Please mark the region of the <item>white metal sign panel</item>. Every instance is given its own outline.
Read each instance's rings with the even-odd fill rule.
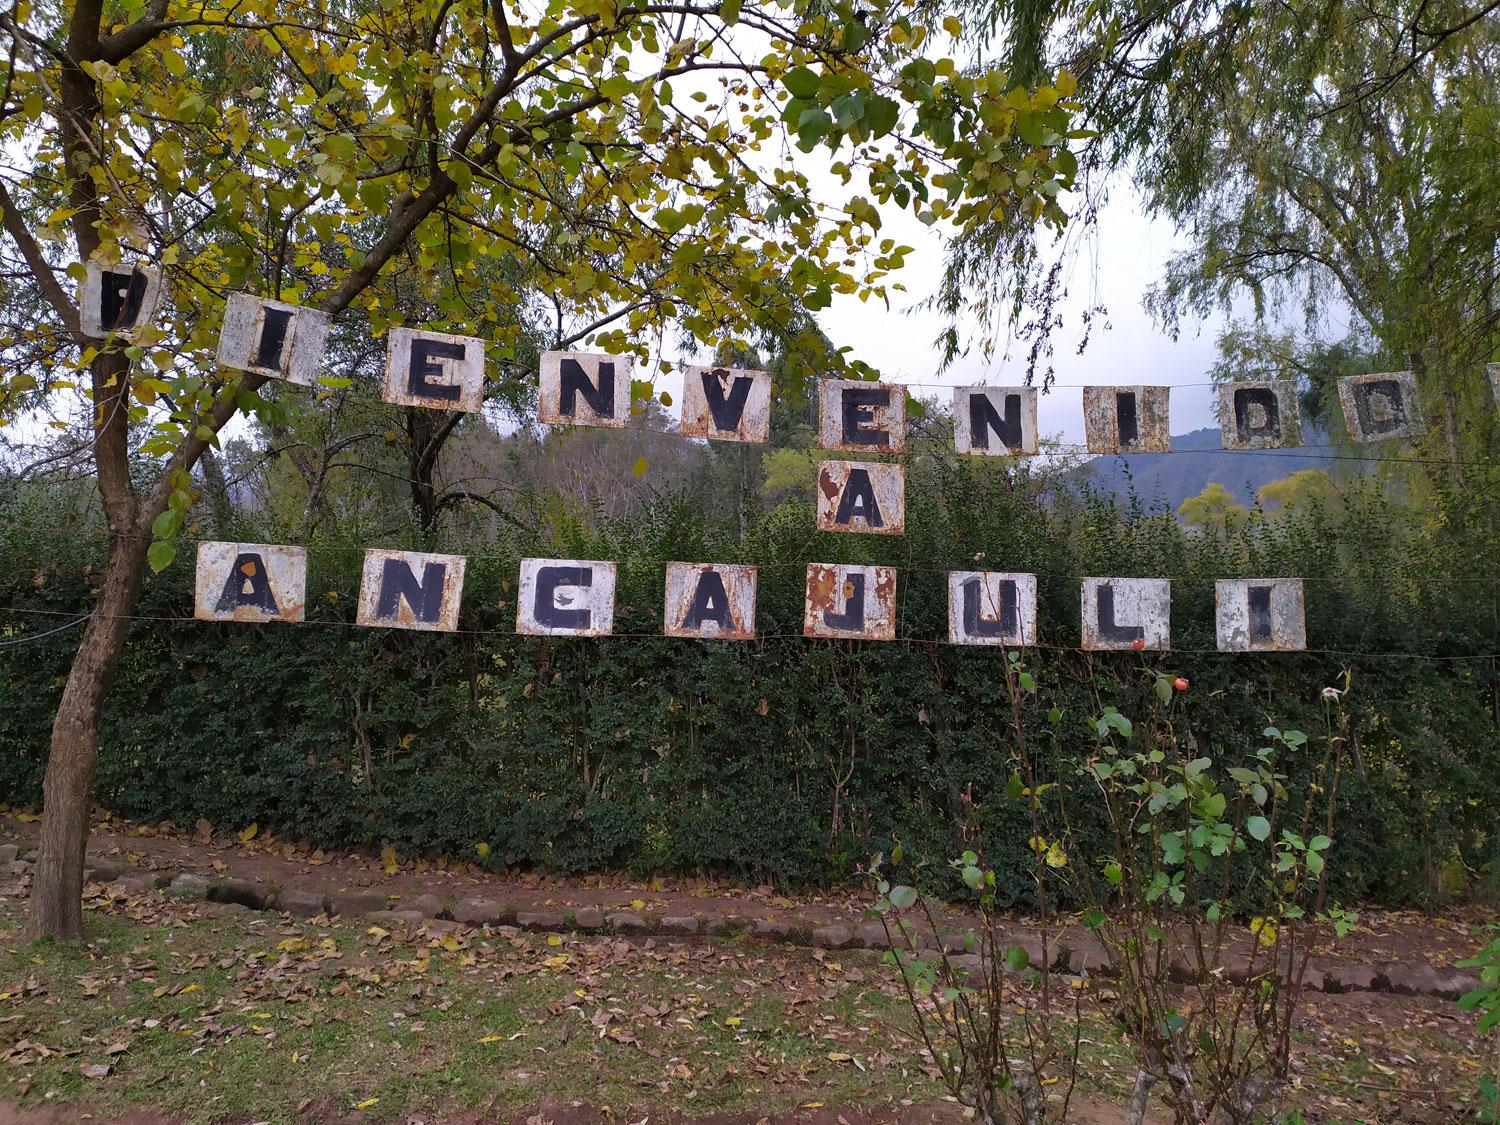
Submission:
[[[356,620],[359,625],[448,632],[456,630],[461,601],[466,559],[462,556],[375,549],[368,549],[365,556]]]
[[[754,638],[757,583],[757,568],[753,566],[710,563],[668,562],[666,567],[664,629],[665,635],[691,638],[744,640]]]
[[[1302,579],[1229,579],[1216,581],[1216,620],[1217,648],[1222,651],[1296,651],[1306,649],[1306,635],[1303,584]]]
[[[218,364],[231,369],[250,372],[307,386],[316,385],[331,325],[331,316],[321,311],[243,293],[233,293],[227,300],[217,353]]]
[[[817,482],[817,503],[816,526],[821,531],[852,532],[889,535],[904,534],[904,468],[895,464],[866,462],[820,461]]]
[[[1145,649],[1163,651],[1169,649],[1170,627],[1170,581],[1165,579],[1105,577],[1083,578],[1081,611],[1082,629],[1082,647],[1087,650]]]
[[[483,404],[485,356],[484,341],[478,338],[399,327],[389,329],[386,369],[383,400],[398,405],[470,412],[478,412]]]
[[[824,379],[819,382],[820,412],[819,439],[823,449],[891,453],[903,452],[905,444],[906,389],[899,385],[853,380]]]
[[[539,422],[550,424],[587,425],[620,428],[627,424],[630,416],[632,364],[628,356],[573,352],[548,351],[541,356],[538,413]]]
[[[1083,404],[1087,451],[1098,454],[1170,452],[1169,403],[1170,388],[1163,386],[1092,386],[1083,388]]]
[[[1409,370],[1344,377],[1338,380],[1338,392],[1351,439],[1361,442],[1422,436],[1426,429],[1419,407],[1415,377]]]
[[[1037,597],[1037,580],[1034,574],[1016,573],[956,571],[949,573],[949,641],[956,644],[1020,646],[1036,643]]]
[[[1295,447],[1303,445],[1296,383],[1291,380],[1263,380],[1224,384],[1217,389],[1222,448],[1230,450]]]
[[[517,632],[526,635],[555,636],[598,636],[612,633],[617,564],[607,561],[526,558],[521,560],[517,614]]]
[[[716,440],[764,444],[770,441],[771,376],[768,372],[735,368],[687,366],[684,373],[681,431],[685,436],[710,438]]]
[[[807,569],[807,583],[804,617],[804,635],[808,637],[893,640],[895,636],[896,569],[887,567],[829,564],[810,564]]]
[[[1038,451],[1037,422],[1037,391],[1030,387],[967,386],[954,388],[954,424],[955,448],[958,453],[997,456],[1035,455]]]
[[[162,274],[158,268],[144,265],[110,265],[88,260],[79,292],[80,329],[85,336],[104,337],[112,333],[126,340],[135,339],[135,329],[153,324],[160,303],[162,292]]]
[[[307,564],[304,547],[208,541],[198,544],[193,615],[200,620],[245,622],[300,621],[304,619]]]

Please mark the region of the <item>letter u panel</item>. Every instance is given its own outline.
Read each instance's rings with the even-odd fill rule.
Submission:
[[[770,436],[771,377],[768,372],[724,367],[687,366],[684,372],[681,432],[684,436],[726,441],[767,444]]]
[[[807,583],[804,618],[804,635],[808,637],[894,640],[895,634],[896,569],[886,567],[830,564],[810,564],[807,569]]]
[[[1223,384],[1218,389],[1218,407],[1222,448],[1230,451],[1303,446],[1296,384],[1291,380],[1263,380]]]
[[[483,403],[485,347],[483,339],[393,326],[389,331],[383,400],[391,404],[470,412],[479,412]]]
[[[611,634],[613,625],[616,566],[615,562],[590,560],[562,560],[527,558],[521,560],[517,617],[517,633],[527,635],[552,636],[597,636]]]
[[[466,562],[463,556],[371,549],[366,551],[357,614],[357,623],[366,626],[449,632],[456,630],[461,601]]]
[[[851,380],[826,379],[819,382],[820,413],[819,442],[823,449],[862,452],[899,453],[905,448],[906,389],[900,385]]]
[[[254,373],[306,386],[314,385],[318,377],[331,325],[331,316],[320,311],[244,293],[235,293],[228,296],[217,352],[217,363],[227,368]]]
[[[538,421],[548,424],[587,425],[614,428],[623,428],[629,422],[633,366],[629,357],[591,353],[548,351],[541,356],[538,409]]]
[[[1169,419],[1169,388],[1164,386],[1097,386],[1083,388],[1083,407],[1087,448],[1090,453],[1102,454],[1170,452]]]
[[[209,541],[198,544],[195,585],[194,616],[199,620],[245,622],[304,621],[306,577],[306,551],[303,547]]]
[[[1419,406],[1415,379],[1411,371],[1402,371],[1344,377],[1338,380],[1338,393],[1351,440],[1361,442],[1422,436],[1426,430]]]
[[[1136,648],[1163,651],[1169,649],[1170,627],[1170,583],[1167,579],[1103,577],[1083,578],[1081,607],[1082,647],[1086,650],[1127,650]]]
[[[817,504],[816,527],[821,531],[900,535],[904,533],[904,470],[900,465],[876,462],[820,461],[817,482]]]
[[[757,585],[757,568],[753,566],[710,563],[668,562],[666,568],[664,622],[664,633],[669,636],[689,638],[745,640],[754,638]]]
[[[961,454],[1000,456],[1035,455],[1038,451],[1037,424],[1037,391],[1030,387],[1002,387],[970,386],[954,388],[954,431],[956,451]]]
[[[1302,579],[1229,579],[1216,581],[1216,624],[1217,646],[1220,651],[1297,651],[1306,649],[1306,634],[1303,587]]]
[[[949,573],[949,640],[953,644],[1022,646],[1036,643],[1037,599],[1037,580],[1034,574],[956,571]]]

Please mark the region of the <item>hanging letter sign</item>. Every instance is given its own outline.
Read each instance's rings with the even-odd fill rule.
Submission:
[[[1217,647],[1221,651],[1293,651],[1306,649],[1306,636],[1302,579],[1228,579],[1215,582]]]
[[[388,349],[383,400],[391,404],[470,412],[480,411],[483,399],[484,367],[484,341],[478,338],[394,327],[388,333]]]
[[[105,265],[95,260],[85,263],[85,274],[79,293],[80,330],[88,337],[101,337],[115,333],[128,340],[134,339],[134,329],[153,322],[158,308],[161,294],[161,273],[156,267],[143,266]]]
[[[1344,377],[1338,380],[1338,392],[1351,439],[1360,442],[1378,441],[1383,439],[1417,437],[1425,433],[1425,427],[1418,404],[1415,380],[1411,371],[1404,371]]]
[[[521,560],[517,618],[518,634],[548,636],[597,636],[611,634],[613,624],[616,563],[604,561],[556,560],[527,558]]]
[[[888,567],[826,564],[810,564],[808,568],[804,618],[804,636],[823,638],[856,638],[876,640],[893,640],[895,635],[896,570]]]
[[[824,379],[819,384],[820,410],[819,442],[823,449],[871,452],[898,453],[904,450],[906,391],[902,386],[861,381]]]
[[[1086,440],[1088,452],[1097,454],[1169,452],[1169,386],[1091,386],[1082,388]]]
[[[664,633],[669,636],[690,638],[746,640],[754,638],[757,568],[753,566],[705,563],[668,562],[666,569]]]
[[[904,534],[904,469],[899,465],[870,462],[820,461],[817,482],[817,529],[821,531],[854,532],[890,535]]]
[[[1265,380],[1220,385],[1218,397],[1222,449],[1233,450],[1294,447],[1302,445],[1299,409],[1295,383],[1290,380]]]
[[[1114,650],[1139,648],[1163,651],[1169,648],[1170,582],[1165,579],[1119,578],[1084,578],[1082,584],[1082,647],[1086,650]]]
[[[331,325],[331,317],[321,311],[243,293],[234,293],[228,297],[217,353],[217,361],[222,366],[308,386],[316,383]]]
[[[369,549],[365,556],[356,620],[359,625],[450,632],[457,627],[466,562],[463,556]]]
[[[770,430],[771,378],[767,372],[734,368],[687,366],[684,374],[681,431],[684,436],[709,438],[716,440],[764,444],[769,442]]]
[[[631,397],[632,365],[629,357],[600,354],[549,351],[542,354],[540,369],[538,420],[550,424],[589,425],[622,429],[628,422]]]
[[[949,641],[954,644],[1019,646],[1036,643],[1037,581],[1034,574],[956,571],[949,573]]]
[[[958,453],[997,456],[1033,455],[1037,453],[1037,393],[1034,388],[970,386],[954,388],[954,420],[955,448]]]
[[[304,619],[306,577],[306,551],[303,547],[204,541],[198,545],[194,606],[194,615],[198,620],[249,622],[278,621],[300,621]]]

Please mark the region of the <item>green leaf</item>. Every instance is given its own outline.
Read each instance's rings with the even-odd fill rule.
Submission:
[[[1004,958],[1006,965],[1014,972],[1023,972],[1029,965],[1029,954],[1023,946],[1011,946],[1005,951]]]
[[[722,0],[719,15],[725,25],[732,27],[738,23],[742,5],[742,0]]]
[[[1119,863],[1111,861],[1105,864],[1103,872],[1105,879],[1113,886],[1118,886],[1121,882],[1123,878],[1123,870]]]
[[[899,909],[908,909],[917,903],[918,893],[915,888],[907,885],[899,885],[892,888],[889,895],[892,905]]]
[[[182,513],[176,509],[168,508],[159,514],[152,523],[152,535],[159,540],[169,539],[175,534],[182,522]]]
[[[895,128],[899,117],[899,104],[888,97],[877,96],[866,100],[863,117],[865,126],[873,137],[877,138],[885,136]]]
[[[797,67],[784,75],[782,81],[787,90],[796,98],[805,99],[811,99],[817,95],[820,84],[820,79],[818,75],[807,67]]]
[[[1231,767],[1228,771],[1229,775],[1235,780],[1243,784],[1249,785],[1258,782],[1259,776],[1255,771],[1242,767]]]
[[[148,561],[154,573],[161,573],[173,560],[176,553],[176,547],[174,543],[159,539],[152,542],[148,550]]]
[[[979,891],[984,886],[984,874],[977,866],[967,865],[962,870],[961,874],[964,882],[971,890]]]
[[[1264,841],[1270,836],[1271,827],[1267,817],[1256,815],[1249,818],[1246,823],[1246,827],[1249,834],[1258,841]]]
[[[1107,917],[1103,911],[1096,908],[1092,908],[1084,911],[1081,921],[1087,930],[1097,930],[1105,924]]]

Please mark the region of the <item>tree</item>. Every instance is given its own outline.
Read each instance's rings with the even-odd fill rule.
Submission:
[[[835,290],[881,300],[902,250],[877,235],[884,200],[962,228],[1016,209],[1029,221],[1063,222],[1056,196],[1070,183],[1068,83],[1015,90],[1000,70],[963,71],[950,59],[930,57],[911,3],[555,0],[535,9],[497,0],[346,0],[295,10],[266,0],[174,8],[165,0],[79,0],[60,8],[47,1],[0,17],[7,64],[0,90],[0,139],[27,166],[0,177],[6,271],[26,281],[9,305],[30,307],[3,344],[3,414],[18,419],[74,394],[110,533],[99,593],[58,705],[51,744],[30,930],[73,940],[82,935],[81,886],[100,709],[148,571],[171,563],[175,536],[199,494],[192,475],[232,419],[247,412],[274,420],[287,387],[217,368],[212,357],[224,293],[243,288],[317,308],[377,337],[419,308],[427,325],[485,337],[493,369],[525,360],[518,310],[543,300],[526,282],[545,274],[558,336],[641,357],[667,327],[717,346],[827,304]],[[169,291],[163,319],[121,335],[89,336],[65,278],[80,279],[84,262],[157,264]],[[804,153],[826,144],[843,190],[825,199],[778,148],[792,139]],[[870,182],[873,199],[848,189],[857,172]],[[58,372],[81,371],[81,389]]]
[[[1178,518],[1184,525],[1212,538],[1223,540],[1244,523],[1249,511],[1235,500],[1235,494],[1219,482],[1209,481],[1200,492],[1184,501],[1177,511]]]

